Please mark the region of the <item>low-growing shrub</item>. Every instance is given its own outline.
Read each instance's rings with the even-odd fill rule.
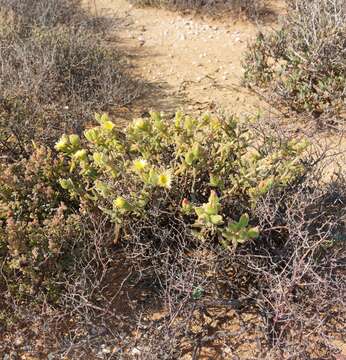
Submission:
[[[230,10],[234,12],[241,13],[246,15],[250,18],[256,18],[264,10],[266,5],[266,1],[262,0],[131,0],[131,2],[137,5],[142,6],[158,6],[167,8],[171,9],[186,10],[191,10],[195,9],[199,11],[203,11],[214,12],[218,10],[222,10],[226,9]]]
[[[142,85],[129,75],[124,59],[114,47],[106,44],[102,37],[79,24],[72,26],[64,24],[45,26],[38,21],[28,25],[28,31],[24,34],[17,28],[17,21],[20,16],[16,15],[12,22],[7,15],[0,24],[0,136],[1,150],[6,157],[16,158],[25,144],[29,144],[32,139],[48,145],[58,136],[54,131],[78,131],[81,125],[90,114],[91,109],[107,109],[129,103],[141,93]],[[30,2],[24,6],[35,6],[35,2]]]
[[[52,151],[38,146],[30,157],[9,165],[1,165],[0,186],[1,228],[0,232],[1,288],[22,302],[25,297],[39,303],[44,298],[62,307],[65,313],[74,312],[71,333],[87,331],[85,326],[97,327],[96,316],[115,333],[110,342],[119,341],[119,351],[126,353],[138,346],[143,358],[181,358],[185,353],[198,354],[206,347],[231,348],[234,355],[240,357],[246,346],[254,359],[298,358],[307,360],[318,354],[319,358],[330,359],[336,351],[332,341],[341,337],[345,310],[345,276],[344,271],[346,215],[345,210],[345,180],[341,173],[330,185],[323,182],[319,173],[325,166],[309,167],[319,162],[312,156],[306,142],[293,140],[265,130],[255,119],[226,118],[206,115],[196,119],[178,112],[174,119],[166,119],[163,114],[152,112],[149,118],[136,119],[122,130],[105,115],[96,115],[98,125],[85,130],[83,139],[76,135],[63,135],[55,147],[64,154],[56,156]],[[154,290],[162,309],[159,319],[151,320],[143,315],[147,309],[143,300],[136,308],[131,302],[131,316],[126,318],[126,330],[123,321],[112,321],[123,317],[112,308],[129,280],[131,289],[141,281]],[[119,280],[119,264],[125,256],[136,271],[131,270]],[[99,210],[105,214],[103,221],[97,224],[84,222],[86,217],[99,214]],[[141,336],[123,338],[123,331],[146,329]],[[81,352],[90,351],[85,344],[86,335],[76,340]],[[60,344],[59,355],[68,352],[71,344]],[[111,269],[112,253],[118,258]],[[11,297],[10,309],[17,306]],[[118,244],[116,248],[108,246],[110,242]],[[101,331],[102,345],[105,336]],[[113,227],[106,219],[114,221]]]
[[[77,250],[73,251],[74,240],[83,234],[81,215],[77,213],[79,206],[78,202],[70,200],[67,192],[60,188],[58,179],[70,172],[62,157],[54,158],[50,150],[43,147],[37,147],[28,159],[24,159],[10,165],[0,164],[0,252],[2,281],[4,281],[8,291],[15,296],[34,295],[41,289],[52,297],[56,296],[57,289],[53,287],[53,281],[74,262],[73,258]]]
[[[61,109],[54,103],[39,106],[33,97],[23,97],[14,95],[6,97],[0,98],[0,152],[3,161],[15,161],[23,156],[29,156],[31,152],[29,148],[33,140],[37,140],[41,144],[45,144],[52,147],[62,129],[65,131],[73,131],[82,132],[84,117],[81,113],[82,110],[74,107]]]
[[[110,25],[109,19],[105,17],[90,16],[87,11],[85,6],[83,7],[80,0],[0,0],[0,10],[3,14],[2,21],[6,20],[12,22],[18,32],[22,37],[30,35],[32,27],[42,27],[51,28],[60,25],[64,25],[82,27],[85,29],[91,29],[96,31],[105,29],[104,25]]]
[[[296,111],[311,113],[315,118],[328,119],[338,118],[345,111],[346,81],[346,9],[344,0],[305,0],[303,1],[289,1],[288,13],[280,29],[268,34],[260,33],[255,42],[249,44],[244,64],[245,70],[245,82],[250,85],[267,88],[289,107]]]
[[[104,213],[119,225],[125,238],[136,236],[153,243],[162,241],[157,234],[166,231],[173,237],[169,241],[174,244],[172,228],[203,241],[217,240],[226,248],[235,248],[240,244],[259,236],[259,229],[252,227],[247,211],[255,206],[257,200],[271,189],[287,186],[305,170],[300,157],[307,143],[293,140],[281,144],[267,138],[265,143],[252,131],[248,120],[241,121],[233,117],[227,119],[220,119],[209,115],[196,119],[178,112],[173,121],[166,120],[158,113],[152,112],[150,118],[140,118],[133,121],[125,131],[120,130],[106,115],[96,116],[99,126],[86,130],[84,134],[87,141],[85,145],[76,137],[63,136],[56,145],[56,149],[63,152],[70,160],[71,168],[80,174],[81,180],[77,182],[70,178],[61,178],[61,186],[73,195],[96,203]],[[142,225],[142,233],[133,234],[130,229],[137,223]]]
[[[124,104],[130,101],[138,94],[136,85],[129,78],[125,76],[121,64],[121,59],[114,49],[105,47],[101,42],[100,38],[91,33],[62,26],[47,31],[45,28],[34,28],[30,37],[20,42],[15,33],[4,33],[0,39],[1,53],[1,77],[0,88],[3,96],[11,95],[15,93],[19,96],[33,97],[40,104],[58,103],[62,107],[83,103],[85,107],[98,105],[102,107],[106,104]]]

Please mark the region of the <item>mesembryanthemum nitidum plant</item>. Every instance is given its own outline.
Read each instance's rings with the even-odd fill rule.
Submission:
[[[152,112],[148,118],[135,119],[125,129],[121,129],[105,115],[95,115],[98,125],[85,131],[85,142],[76,135],[63,135],[56,145],[56,149],[64,153],[69,160],[72,172],[78,172],[81,180],[77,183],[70,178],[60,179],[61,186],[70,191],[71,195],[87,199],[95,204],[115,222],[124,228],[140,219],[149,223],[157,218],[162,227],[173,218],[179,218],[190,229],[192,236],[200,241],[216,239],[227,248],[231,243],[234,248],[238,244],[258,237],[260,229],[250,226],[250,221],[247,211],[255,205],[259,198],[273,188],[285,187],[305,170],[301,161],[302,155],[307,145],[305,141],[288,140],[284,143],[271,141],[271,145],[263,143],[251,126],[251,119],[241,120],[234,117],[222,119],[207,114],[197,119],[177,111],[174,120],[165,119],[163,114]]]

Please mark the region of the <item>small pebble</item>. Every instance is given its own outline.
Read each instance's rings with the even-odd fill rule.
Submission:
[[[140,349],[136,348],[133,348],[131,352],[133,356],[134,355],[140,355],[141,353]]]

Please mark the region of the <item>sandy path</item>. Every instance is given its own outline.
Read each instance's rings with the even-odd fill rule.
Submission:
[[[125,0],[95,0],[94,5],[98,11],[114,12],[123,20],[122,25],[117,32],[122,46],[133,57],[134,71],[147,81],[154,85],[153,91],[137,104],[141,112],[153,108],[162,111],[171,112],[181,107],[188,111],[205,111],[209,109],[218,108],[239,114],[246,113],[255,113],[258,108],[269,111],[269,106],[258,97],[241,86],[242,70],[241,63],[246,47],[247,41],[255,36],[257,28],[254,24],[225,19],[220,23],[214,23],[210,20],[201,19],[191,16],[182,16],[177,13],[151,8],[140,9],[132,6]]]

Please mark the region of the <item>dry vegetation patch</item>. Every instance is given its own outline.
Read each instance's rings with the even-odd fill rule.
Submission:
[[[248,85],[267,89],[270,96],[283,103],[296,112],[308,114],[314,118],[320,126],[332,124],[345,119],[346,83],[345,75],[346,71],[346,6],[343,0],[306,0],[302,1],[288,1],[288,14],[278,30],[266,34],[260,32],[255,42],[249,44],[244,63],[245,73],[245,81]]]
[[[53,138],[57,136],[56,129],[77,129],[93,111],[99,109],[109,109],[129,103],[141,93],[142,85],[129,74],[126,61],[113,44],[106,41],[107,35],[116,26],[110,19],[93,17],[80,8],[79,1],[68,2],[46,1],[1,1],[2,10],[0,36],[0,110],[0,121],[2,128],[0,139],[2,150],[7,156],[12,156],[32,140],[38,141],[44,144],[51,144]],[[49,132],[44,130],[50,128]]]
[[[227,10],[239,15],[244,13],[249,18],[255,19],[265,11],[267,2],[264,0],[131,0],[132,3],[141,6],[156,6],[176,10],[195,10],[199,12],[214,14]]]

